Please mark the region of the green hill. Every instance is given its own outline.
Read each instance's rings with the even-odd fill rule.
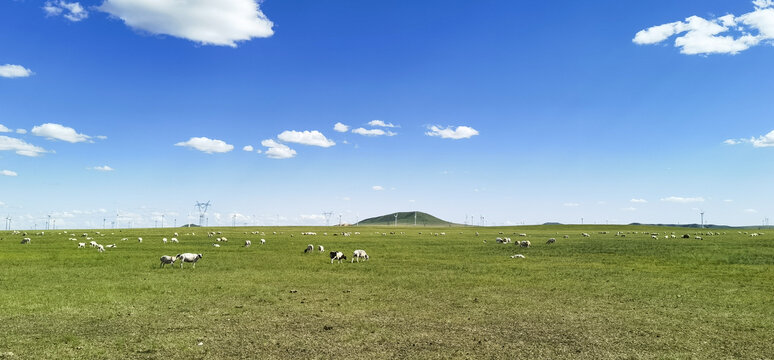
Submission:
[[[358,222],[357,225],[364,226],[368,225],[383,226],[394,226],[396,223],[396,219],[395,215],[397,214],[397,226],[414,226],[416,222],[416,226],[458,226],[459,224],[452,223],[438,218],[426,213],[417,211],[412,211],[410,212],[398,212],[376,217],[369,218]]]

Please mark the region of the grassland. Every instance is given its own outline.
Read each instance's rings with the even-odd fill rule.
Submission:
[[[753,237],[731,230],[699,240],[678,238],[701,230],[623,226],[540,226],[505,228],[250,228],[105,230],[102,238],[87,230],[101,244],[116,243],[118,247],[99,254],[94,248],[78,249],[67,233],[52,232],[32,237],[31,245],[20,245],[21,236],[3,232],[0,241],[0,357],[24,359],[84,359],[375,358],[630,359],[766,359],[774,357],[774,233]],[[372,255],[369,262],[331,264],[326,253],[303,254],[308,243],[350,253],[360,247]],[[159,268],[159,256],[183,252],[203,253],[203,259],[195,266]],[[495,236],[508,236],[523,241],[514,233],[527,233],[531,249],[494,243]],[[205,231],[222,231],[230,241],[215,249]],[[176,231],[180,233],[180,244],[161,244]],[[335,231],[359,231],[361,235],[331,236]],[[678,234],[677,239],[663,239],[663,232]],[[317,236],[300,236],[301,231],[316,231]],[[254,242],[250,249],[241,246],[246,238]],[[548,237],[557,237],[557,244],[545,245]],[[515,253],[524,253],[527,259],[510,259]],[[652,239],[649,232],[661,232],[662,238]],[[628,232],[625,238],[613,236],[618,231]]]

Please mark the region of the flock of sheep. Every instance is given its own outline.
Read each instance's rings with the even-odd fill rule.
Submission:
[[[351,262],[354,263],[355,261],[360,262],[360,258],[366,261],[370,259],[370,257],[365,250],[359,249],[354,250]],[[331,265],[335,261],[341,262],[347,259],[343,252],[339,251],[332,251],[329,253],[331,261]],[[313,244],[309,244],[304,251],[304,253],[313,253],[315,248]],[[323,245],[318,245],[318,251],[322,253],[326,250]],[[304,234],[309,236],[309,233]]]
[[[202,258],[202,254],[192,253],[182,253],[174,256],[164,254],[160,259],[160,267],[167,265],[172,265],[179,260],[181,269],[184,263],[192,263],[193,269],[198,260]],[[79,242],[77,248],[86,248],[87,244],[101,253],[107,248],[117,248],[116,244],[103,245],[98,243],[87,233],[83,233],[81,237],[90,242]],[[528,248],[532,245],[529,240],[513,241],[508,237],[498,237],[494,240],[499,244],[507,244],[511,243],[522,248]],[[219,248],[221,242],[229,242],[220,232],[211,231],[207,233],[208,238],[214,238],[213,247]],[[352,264],[361,260],[368,261],[370,257],[365,250],[358,249],[353,251],[351,260]],[[331,265],[336,261],[340,263],[348,259],[342,251],[329,251]],[[719,232],[700,232],[693,235],[685,234],[679,237],[686,239],[693,238],[701,241],[703,236],[721,235]],[[643,232],[642,235],[648,235],[653,239],[664,238],[668,239],[678,237],[675,233],[653,233]],[[165,237],[161,239],[163,244],[172,243],[179,243],[179,235],[176,231],[169,240]],[[13,231],[13,235],[24,235],[21,244],[30,244],[32,239],[28,237],[26,232]],[[618,231],[615,236],[624,238],[628,234],[640,234],[635,231],[624,232]],[[315,246],[309,243],[303,253],[311,253],[315,251]],[[547,245],[555,244],[557,240],[553,237],[546,241]],[[301,235],[312,236],[318,235],[314,232],[302,232]],[[332,235],[352,236],[348,231],[341,233],[335,233]],[[317,251],[321,253],[325,252],[325,247],[318,244]],[[752,237],[763,235],[762,233],[746,233],[743,233]],[[245,240],[244,247],[251,247],[252,240]],[[510,258],[525,258],[524,254],[515,254]],[[446,236],[445,232],[430,234],[434,236]],[[78,241],[74,234],[69,234],[71,241]],[[589,233],[582,232],[581,237],[592,237]],[[94,235],[102,237],[106,235],[96,231]],[[266,239],[260,238],[260,245],[266,244]],[[254,231],[252,235],[265,235],[261,232]],[[518,237],[527,237],[527,233],[519,233]],[[143,238],[138,236],[137,241],[142,244]],[[45,232],[39,232],[34,235],[43,236]],[[599,234],[608,234],[608,231],[600,231]],[[569,239],[569,235],[563,235],[563,239]],[[388,234],[376,232],[384,237]],[[394,231],[389,235],[397,235]],[[122,238],[126,242],[129,238]],[[353,234],[359,235],[359,231]],[[474,235],[479,236],[478,231]],[[185,235],[196,235],[193,233]],[[399,234],[404,235],[404,231]],[[498,233],[502,235],[503,231]]]
[[[199,253],[182,253],[174,256],[168,255],[164,255],[160,257],[160,267],[162,268],[166,265],[172,265],[179,260],[181,269],[184,263],[192,263],[192,268],[195,268],[195,263],[204,256]],[[88,233],[84,233],[80,236],[89,242],[82,242],[77,243],[77,249],[86,248],[87,243],[91,247],[97,249],[100,253],[105,252],[105,248],[116,248],[117,244],[104,245],[97,243]],[[208,238],[215,238],[216,243],[213,243],[213,247],[220,248],[219,242],[228,242],[228,238],[221,236],[223,232],[216,232],[212,231],[207,234]],[[361,259],[367,261],[370,257],[365,250],[357,249],[353,253],[351,262],[360,262]],[[331,264],[335,261],[341,262],[347,259],[343,252],[337,251],[330,251]],[[164,237],[161,240],[165,246],[168,242],[175,243],[179,243],[179,235],[176,231],[171,239]],[[314,252],[314,246],[310,243],[303,253]],[[31,244],[31,238],[25,237],[21,240],[21,244]],[[28,236],[26,232],[15,231],[11,234],[16,235]],[[252,244],[252,240],[245,240],[244,247],[250,247]],[[78,241],[75,234],[69,234],[70,238],[67,240]],[[318,235],[314,232],[302,232],[301,235]],[[324,245],[318,245],[319,252],[325,252]],[[351,236],[353,233],[346,232],[340,234],[343,236]],[[260,244],[262,245],[266,244],[266,240],[261,237]],[[98,231],[96,231],[95,236],[106,236]],[[137,239],[138,243],[142,243],[144,238],[138,237]],[[258,235],[256,234],[264,235],[264,233],[255,231],[251,234]],[[36,234],[40,236],[45,235],[44,231]],[[129,238],[122,238],[121,241],[127,241]],[[340,233],[333,233],[334,237]],[[185,235],[197,235],[194,233]],[[359,235],[359,231],[355,233]]]

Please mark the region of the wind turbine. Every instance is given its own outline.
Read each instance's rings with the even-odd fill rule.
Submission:
[[[700,210],[701,222],[700,226],[702,227],[700,228],[704,228],[704,210],[702,210],[704,209]]]
[[[398,217],[398,213],[396,213],[394,214],[395,220],[395,227],[397,227]]]

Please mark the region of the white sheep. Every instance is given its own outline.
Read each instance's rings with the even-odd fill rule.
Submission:
[[[213,247],[219,248],[220,246],[220,245],[215,243],[214,242]]]
[[[183,263],[188,262],[192,263],[192,267],[195,268],[195,263],[204,256],[201,255],[203,254],[184,253],[182,254],[178,254],[176,255],[176,259],[180,259],[181,260],[180,265],[181,268],[183,268]]]
[[[266,242],[266,240],[265,239],[261,239],[260,241],[261,245],[265,244]]]
[[[167,244],[168,240],[167,238],[162,238],[162,240],[163,244]]]
[[[117,247],[116,244],[109,244],[111,245],[107,245],[106,248],[115,248]]]
[[[526,257],[522,254],[514,254],[516,255],[512,255],[511,258],[524,258]]]
[[[31,239],[29,238],[23,238],[21,242],[21,244],[29,244],[31,241]]]
[[[247,247],[251,246],[251,240],[246,240],[245,243],[245,245],[243,246]]]
[[[308,244],[308,245],[304,251],[304,253],[308,253],[313,251],[314,250],[314,246],[312,244]]]
[[[549,240],[548,238],[547,244],[552,244],[556,242],[556,239],[554,238],[550,238]]]
[[[105,249],[103,245],[97,244],[98,253],[99,251],[100,253],[105,251]]]
[[[161,262],[160,267],[162,267],[166,264],[174,264],[177,258],[172,256],[165,255],[160,258]]]
[[[143,240],[142,237],[138,237],[138,242],[141,243],[142,243]]]
[[[324,245],[319,245],[318,248],[319,252],[324,252],[325,250],[323,246]]]
[[[369,256],[364,250],[358,249],[353,252],[353,256],[352,261],[353,262],[357,259],[358,263],[359,261],[359,259],[362,258],[365,260],[369,260],[370,257]]]
[[[179,240],[175,237],[174,237],[169,240],[173,243],[179,243]]]
[[[78,248],[85,248],[86,243],[78,243]]]
[[[97,247],[98,244],[94,241],[90,241],[89,243],[91,247]]]
[[[522,241],[518,244],[522,247],[530,247],[531,245],[530,241],[528,241],[524,240],[526,241]]]

